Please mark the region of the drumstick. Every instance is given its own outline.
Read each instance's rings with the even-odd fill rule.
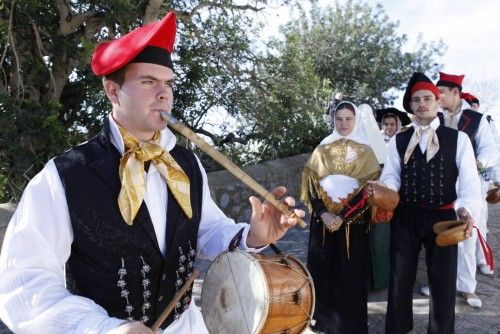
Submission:
[[[298,221],[298,225],[304,228],[308,225],[304,221],[289,210],[287,206],[279,201],[268,191],[258,183],[250,176],[237,166],[230,160],[211,146],[204,140],[166,111],[160,111],[161,115],[168,123],[171,127],[193,142],[202,150],[209,155],[245,184],[248,186],[267,201],[277,208],[285,215],[289,217],[295,217]]]
[[[182,297],[191,286],[195,279],[198,277],[199,273],[197,270],[194,270],[191,276],[184,284],[181,289],[177,292],[171,302],[167,306],[159,317],[155,322],[151,328],[154,334],[157,332],[161,325],[169,315],[175,306],[175,305]]]

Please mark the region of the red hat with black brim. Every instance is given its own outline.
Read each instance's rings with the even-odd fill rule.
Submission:
[[[405,93],[403,97],[403,106],[405,110],[409,113],[413,114],[413,111],[411,109],[411,98],[413,94],[417,91],[422,90],[430,90],[435,96],[439,100],[440,94],[438,87],[432,83],[432,81],[424,74],[420,72],[414,72],[408,83]]]
[[[169,12],[162,20],[142,26],[115,40],[100,43],[96,48],[92,56],[91,66],[94,73],[98,76],[108,75],[117,70],[130,63],[137,62],[151,63],[173,68],[171,57],[176,31],[176,16],[174,12]]]
[[[476,103],[479,105],[479,101],[478,98],[471,94],[466,92],[462,92],[461,94],[461,98],[465,100],[469,105],[473,105],[471,104]]]
[[[392,116],[398,117],[401,122],[402,127],[411,123],[411,120],[407,113],[399,110],[399,109],[392,107],[388,107],[390,108],[377,109],[376,112],[376,118],[377,122],[381,123],[385,117],[386,118]]]
[[[436,86],[443,86],[451,88],[455,88],[453,87],[459,88],[460,92],[462,89],[462,84],[464,77],[464,75],[455,75],[447,74],[443,72],[439,72],[440,77],[437,83],[436,82]]]

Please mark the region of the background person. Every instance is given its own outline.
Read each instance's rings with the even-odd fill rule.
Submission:
[[[357,109],[353,103],[343,101],[339,103],[334,111],[334,131],[326,137],[314,151],[305,166],[302,176],[301,199],[310,208],[311,218],[309,248],[307,264],[313,278],[316,292],[315,323],[313,329],[324,333],[367,333],[367,298],[369,241],[370,237],[369,228],[370,213],[368,205],[361,205],[362,190],[368,180],[378,179],[380,168],[374,153],[360,128]],[[348,215],[349,208],[359,203],[359,207],[355,209]]]

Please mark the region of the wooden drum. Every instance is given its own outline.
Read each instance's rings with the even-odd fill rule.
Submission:
[[[300,333],[306,329],[312,318],[315,302],[314,287],[312,278],[306,267],[297,259],[288,255],[276,255],[270,256],[248,253],[237,249],[222,254],[213,261],[204,280],[201,298],[201,309],[205,322],[210,333],[291,333]]]

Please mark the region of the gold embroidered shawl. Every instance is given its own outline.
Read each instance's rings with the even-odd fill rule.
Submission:
[[[320,186],[320,180],[324,177],[330,175],[344,175],[352,177],[358,180],[359,184],[359,188],[349,195],[347,200],[349,200],[357,194],[364,186],[368,180],[375,180],[380,176],[381,170],[373,150],[367,145],[358,143],[348,139],[341,139],[331,143],[319,146],[314,150],[305,167],[302,174],[301,191],[301,199],[308,207],[310,211],[312,211],[310,195],[321,199],[329,212],[337,214],[343,209],[343,205],[339,203],[335,203]]]

